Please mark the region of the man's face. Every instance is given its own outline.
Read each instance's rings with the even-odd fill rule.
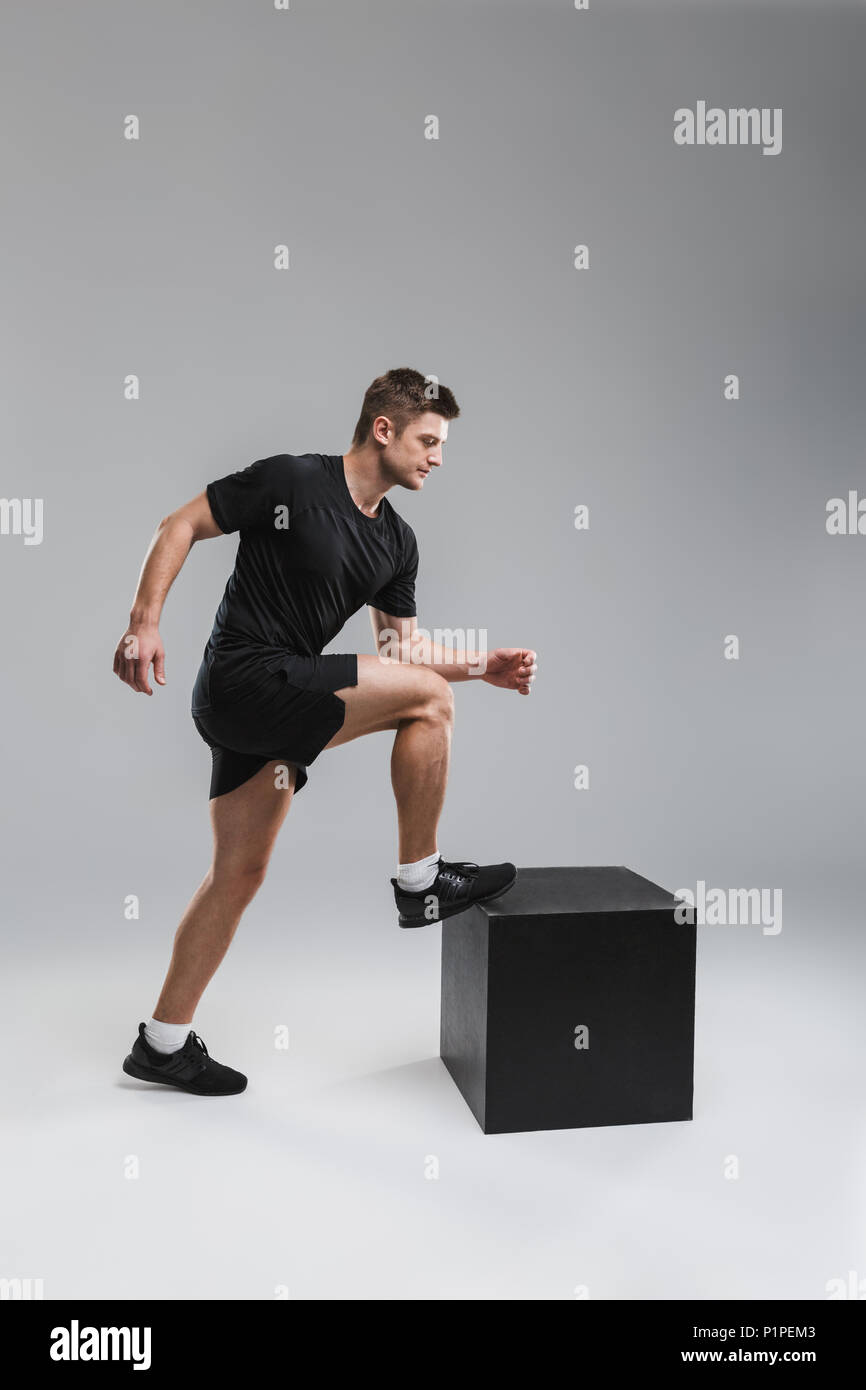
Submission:
[[[382,463],[396,484],[416,490],[422,489],[425,478],[432,468],[440,467],[442,463],[442,449],[447,436],[449,422],[437,413],[430,411],[408,422],[401,436],[395,438],[391,422],[382,417],[375,423],[384,436],[384,427],[390,427],[387,441],[382,454]]]

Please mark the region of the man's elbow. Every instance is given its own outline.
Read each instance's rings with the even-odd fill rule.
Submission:
[[[200,538],[191,518],[181,510],[168,514],[162,518],[157,529],[158,536],[170,528],[183,528],[187,535],[190,547]]]

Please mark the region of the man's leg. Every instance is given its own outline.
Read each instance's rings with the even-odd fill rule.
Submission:
[[[275,762],[271,762],[235,790],[209,802],[214,841],[214,856],[211,868],[194,895],[178,927],[168,973],[152,1016],[165,1023],[189,1023],[206,987],[226,953],[242,915],[263,882],[276,837],[290,806],[294,789],[276,788]],[[377,656],[358,656],[358,685],[337,691],[348,707],[344,724],[327,748],[366,733],[396,728],[391,777],[398,805],[401,862],[411,862],[433,852],[436,845],[436,828],[444,800],[454,699],[449,683],[437,673],[423,667],[381,662]]]
[[[384,661],[375,655],[358,654],[358,684],[335,691],[347,706],[344,724],[326,746],[329,749],[367,733],[397,730],[391,756],[391,779],[397,806],[399,833],[399,861],[404,864],[417,862],[436,851],[438,823],[444,802],[448,771],[454,713],[454,697],[451,685],[443,676],[427,667],[396,661]]]
[[[400,927],[417,927],[455,915],[475,903],[487,902],[509,890],[517,880],[517,869],[511,861],[485,866],[443,860],[438,866],[429,862],[438,851],[437,828],[445,794],[453,726],[454,704],[451,684],[437,672],[422,665],[382,660],[378,656],[358,655],[358,685],[336,691],[347,707],[343,726],[326,747],[333,747],[367,733],[396,729],[391,762],[392,783],[398,808],[400,875],[392,880]],[[420,877],[413,882],[410,875],[417,871]]]
[[[225,954],[243,913],[263,882],[276,837],[291,804],[294,788],[294,769],[289,765],[291,787],[277,789],[275,769],[284,765],[277,761],[269,763],[234,791],[212,799],[209,803],[214,844],[212,865],[192,899],[177,929],[171,961],[163,988],[153,1012],[154,1019],[168,1023],[185,1023],[191,1021],[202,994]]]

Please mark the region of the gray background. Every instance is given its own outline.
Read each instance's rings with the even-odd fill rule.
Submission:
[[[106,3],[3,6],[8,72],[0,98],[4,148],[3,495],[44,498],[44,543],[0,536],[4,651],[2,844],[4,1193],[0,1276],[43,1278],[46,1297],[271,1298],[277,1284],[297,1298],[569,1298],[583,1284],[592,1298],[824,1298],[828,1279],[865,1276],[862,1087],[863,538],[826,535],[825,502],[864,483],[863,6],[591,3],[336,3]],[[177,921],[207,867],[209,754],[188,716],[191,683],[237,547],[235,537],[195,546],[163,610],[168,686],[139,697],[111,674],[144,553],[160,518],[215,479],[268,453],[346,450],[368,381],[403,364],[440,376],[462,405],[438,469],[420,492],[389,495],[420,540],[419,623],[486,628],[489,645],[532,645],[540,667],[531,698],[459,684],[451,777],[439,839],[444,857],[534,865],[623,863],[672,891],[695,884],[783,889],[783,930],[773,937],[756,926],[700,928],[694,1122],[484,1137],[438,1058],[439,932],[400,932],[388,881],[397,859],[387,733],[320,755],[283,828],[270,870],[194,1020],[214,1055],[251,1075],[244,1096],[212,1103],[128,1083],[119,1065],[158,994]],[[675,147],[673,110],[697,102],[784,108],[783,149]],[[362,610],[328,650],[372,650],[369,619]],[[723,376],[740,375],[740,402],[722,400]],[[589,763],[591,791],[574,791],[572,769]],[[290,246],[291,271],[272,269],[274,245]],[[123,401],[123,377],[140,375],[141,400]],[[578,242],[590,244],[591,270],[571,268]],[[141,117],[141,140],[121,138],[127,113]],[[721,657],[728,632],[740,635],[741,660]],[[579,502],[591,506],[590,532],[572,527]],[[274,1052],[273,1028],[290,1027],[289,1053]],[[141,920],[123,918],[128,893],[141,896]],[[429,112],[442,122],[438,142],[422,138]],[[141,1160],[139,1181],[122,1177],[127,1154]]]

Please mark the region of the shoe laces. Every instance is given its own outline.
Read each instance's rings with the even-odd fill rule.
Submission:
[[[204,1070],[207,1064],[204,1058],[209,1058],[209,1054],[206,1046],[203,1040],[195,1031],[191,1030],[187,1040],[186,1049],[191,1057],[195,1056],[196,1060],[200,1061],[200,1070]],[[204,1057],[192,1053],[192,1048],[200,1048],[204,1055]]]
[[[473,861],[443,861],[439,871],[444,877],[453,879],[457,877],[472,878],[476,877],[481,867]]]

